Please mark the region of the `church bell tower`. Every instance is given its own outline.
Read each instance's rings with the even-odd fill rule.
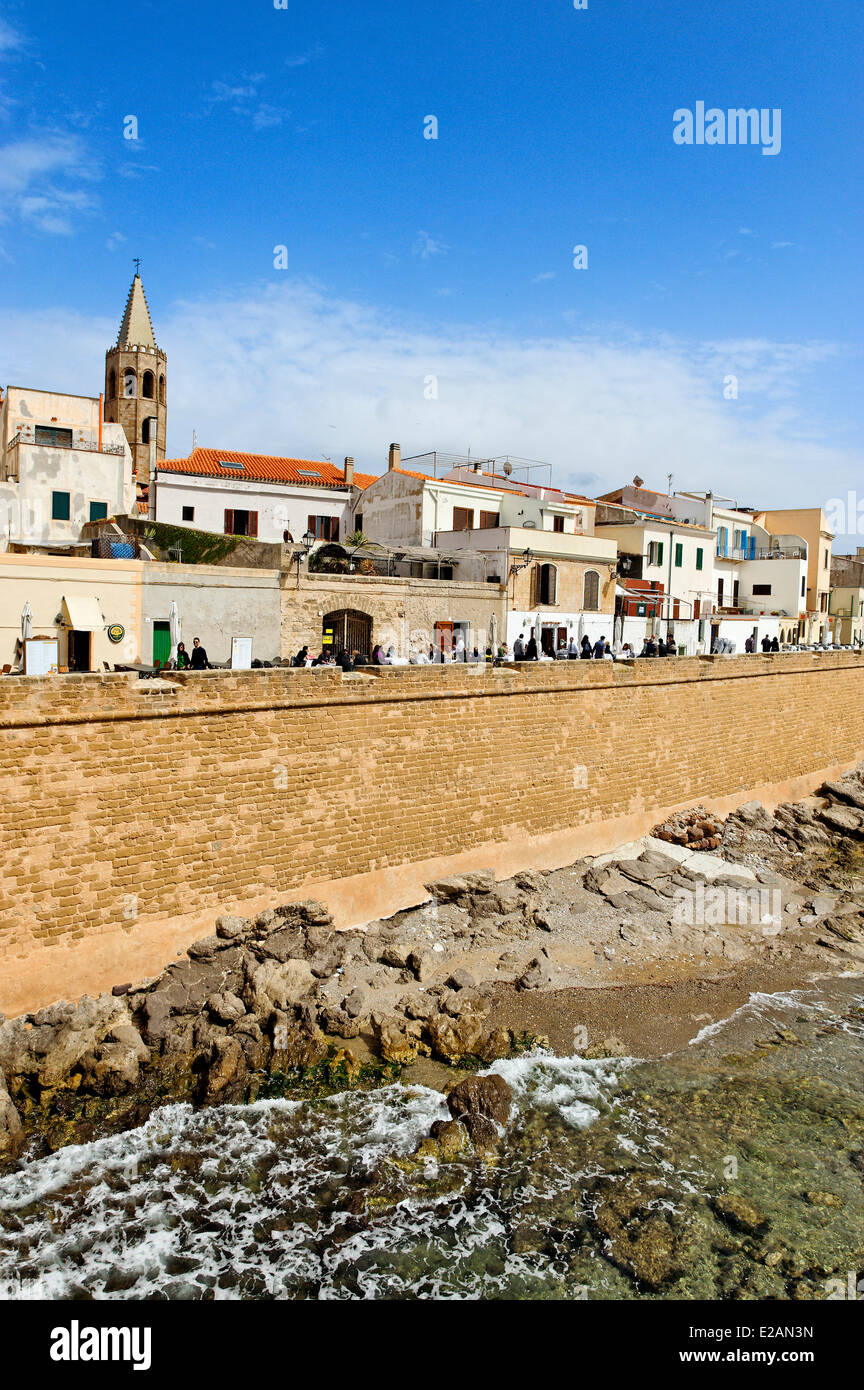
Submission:
[[[167,381],[166,354],[156,344],[148,306],[137,262],[116,344],[106,351],[104,419],[109,422],[118,422],[122,425],[132,453],[133,469],[140,485],[148,483],[150,477],[151,445],[154,440],[156,464],[164,462],[166,451]]]

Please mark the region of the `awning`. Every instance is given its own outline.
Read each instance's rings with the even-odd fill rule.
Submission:
[[[64,596],[62,600],[62,621],[66,627],[79,631],[100,631],[104,629],[105,622],[99,601],[95,596],[77,596],[68,598]]]

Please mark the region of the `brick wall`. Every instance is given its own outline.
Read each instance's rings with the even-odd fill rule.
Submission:
[[[119,675],[0,679],[0,956],[30,954],[34,944],[82,940],[103,933],[146,933],[148,921],[295,890],[307,881],[366,875],[494,844],[512,846],[576,827],[738,793],[766,783],[782,783],[855,761],[864,753],[864,663],[852,652],[638,662],[632,667],[602,663],[545,664],[476,672],[471,668],[381,668],[376,674],[344,677],[339,670],[208,672],[172,684]]]

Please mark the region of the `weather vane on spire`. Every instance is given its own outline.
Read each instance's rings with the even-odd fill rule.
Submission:
[[[141,264],[140,258],[133,258],[133,262],[136,267],[136,275],[140,275],[140,262]]]

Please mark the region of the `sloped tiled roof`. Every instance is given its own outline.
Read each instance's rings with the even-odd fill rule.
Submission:
[[[188,458],[167,460],[157,466],[160,472],[174,472],[197,476],[218,478],[341,488],[345,487],[343,469],[326,461],[268,456],[196,447]],[[354,472],[354,484],[363,490],[376,480],[376,476]],[[222,468],[223,461],[242,465],[242,469]]]

